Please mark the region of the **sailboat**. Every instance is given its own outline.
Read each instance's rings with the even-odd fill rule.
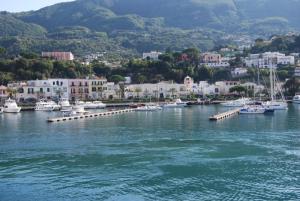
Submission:
[[[264,101],[263,106],[267,108],[267,109],[276,110],[286,110],[288,109],[288,105],[282,92],[281,88],[276,85],[277,78],[274,67],[273,66],[273,62],[272,65],[270,67],[270,85],[271,97],[271,101],[265,102]],[[276,95],[279,91],[280,97],[281,95],[281,100],[277,100]]]

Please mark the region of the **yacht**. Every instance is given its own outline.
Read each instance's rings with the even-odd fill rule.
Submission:
[[[79,105],[84,107],[84,109],[102,109],[106,107],[106,104],[104,104],[100,101],[89,102],[77,101],[76,100],[75,105]]]
[[[245,107],[241,109],[240,110],[240,114],[263,114],[267,112],[267,109],[261,106],[248,106],[246,107]]]
[[[84,114],[87,112],[84,110],[84,107],[80,105],[75,105],[73,108],[72,112],[74,113],[72,114],[81,114],[79,115]]]
[[[15,100],[13,100],[9,98],[9,99],[5,101],[3,112],[6,113],[19,113],[21,111],[21,107],[18,107],[18,106]]]
[[[161,109],[163,108],[158,105],[152,104],[148,104],[150,105],[141,106],[136,108],[136,111],[156,111],[163,110]]]
[[[275,100],[271,101],[265,102],[262,104],[266,109],[281,110],[286,110],[288,109],[288,105],[287,102],[283,101],[273,101]]]
[[[300,95],[296,95],[295,97],[294,95],[293,102],[293,103],[300,104]]]
[[[106,104],[105,104],[100,101],[94,101],[93,104],[97,106],[95,107],[101,109],[106,108]]]
[[[229,107],[242,107],[246,105],[251,104],[251,100],[248,98],[241,98],[236,100],[235,100],[222,103],[221,104],[222,106]]]
[[[62,112],[67,112],[72,110],[72,106],[70,104],[69,100],[65,98],[61,98],[63,99],[60,99],[59,103],[58,103],[60,107]]]
[[[180,100],[182,99],[177,99],[176,101],[172,103],[168,103],[164,105],[163,104],[163,108],[177,108],[186,107],[187,106],[187,102],[184,102]]]
[[[52,111],[57,110],[61,107],[53,101],[48,101],[42,100],[38,102],[37,102],[35,107],[35,111]]]

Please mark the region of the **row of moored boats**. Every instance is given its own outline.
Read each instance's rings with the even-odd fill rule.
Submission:
[[[85,112],[85,109],[102,109],[106,107],[106,104],[102,103],[101,101],[87,102],[80,101],[76,101],[74,105],[71,105],[68,99],[59,99],[61,100],[57,103],[51,100],[42,100],[36,103],[35,107],[35,111],[45,111],[49,112],[54,111],[71,112],[74,111],[79,113],[81,112]],[[18,106],[15,100],[8,98],[5,102],[4,107],[0,107],[0,113],[18,113],[21,111],[21,107]]]

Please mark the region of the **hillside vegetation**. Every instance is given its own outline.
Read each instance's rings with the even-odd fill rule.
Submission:
[[[16,54],[20,52],[30,50],[36,52],[43,50],[73,51],[76,55],[81,56],[89,53],[103,51],[108,52],[110,56],[124,57],[137,55],[144,51],[155,50],[164,51],[167,47],[178,51],[192,46],[199,48],[204,51],[212,49],[216,44],[220,45],[231,42],[224,40],[226,35],[230,34],[237,38],[241,35],[248,35],[253,38],[269,36],[275,34],[280,34],[300,29],[300,15],[298,11],[300,7],[300,0],[170,0],[78,0],[73,2],[62,3],[40,9],[36,11],[17,13],[10,13],[4,12],[0,13],[0,46],[4,46],[9,53]]]

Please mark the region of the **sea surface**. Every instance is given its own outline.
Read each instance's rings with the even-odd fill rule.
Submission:
[[[181,109],[169,109],[159,112],[137,112],[93,119],[49,124],[45,120],[50,116],[54,116],[58,113],[34,112],[24,112],[20,114],[0,114],[0,201],[62,201],[66,200],[79,201],[101,200],[114,201],[166,201],[172,200],[187,201],[210,200],[269,200],[273,201],[300,200],[300,105],[290,105],[288,111],[278,111],[273,115],[240,115],[218,122],[208,122],[208,116],[227,109],[220,106],[198,106]]]

